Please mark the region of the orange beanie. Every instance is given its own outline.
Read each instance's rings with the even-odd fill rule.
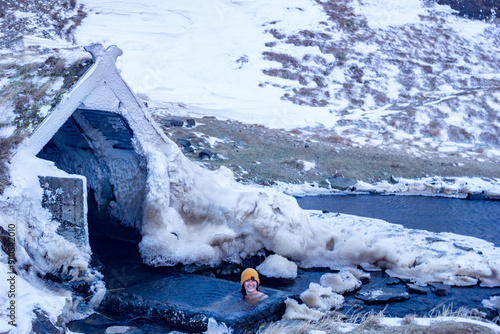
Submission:
[[[260,284],[259,276],[256,270],[251,268],[246,268],[241,274],[241,284],[243,287],[244,282],[250,279],[254,279],[260,286]]]

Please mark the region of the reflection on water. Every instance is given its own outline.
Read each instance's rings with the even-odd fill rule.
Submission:
[[[438,197],[406,196],[362,195],[331,195],[327,196],[309,196],[297,199],[298,204],[305,209],[322,210],[382,219],[391,223],[400,224],[408,228],[428,230],[434,232],[448,232],[480,238],[494,243],[496,246],[500,246],[500,201],[476,201]]]

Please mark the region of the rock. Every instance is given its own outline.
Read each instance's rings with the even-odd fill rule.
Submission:
[[[325,313],[318,310],[311,309],[305,304],[299,304],[296,300],[292,299],[286,299],[285,302],[286,306],[286,310],[283,316],[283,319],[288,320],[298,320],[313,321],[317,321],[323,317]]]
[[[67,328],[73,333],[104,333],[107,328],[119,325],[119,321],[114,320],[110,318],[108,318],[96,313],[94,313],[86,318],[77,320],[71,321],[67,324]]]
[[[438,4],[443,5],[448,5],[452,8],[458,11],[458,15],[467,18],[481,20],[489,20],[495,17],[500,17],[499,9],[500,5],[496,2],[492,1],[474,0],[462,1],[464,0],[437,0]]]
[[[473,251],[474,249],[472,247],[465,245],[455,242],[454,241],[453,246],[454,246],[459,249],[469,252],[469,251]]]
[[[363,301],[355,299],[352,299],[347,301],[344,304],[344,308],[348,307],[357,310],[361,310],[366,308],[365,302],[364,304]]]
[[[250,304],[244,301],[241,294],[241,285],[236,282],[183,273],[171,272],[163,275],[162,280],[155,277],[137,284],[128,286],[126,288],[112,291],[108,290],[104,299],[99,308],[106,312],[118,314],[131,318],[142,317],[150,321],[196,332],[206,332],[210,317],[233,328],[235,334],[242,333],[257,328],[264,323],[279,320],[285,311],[284,301],[293,295],[282,291],[261,287],[261,291],[267,294],[268,298],[256,304]]]
[[[427,294],[428,290],[427,287],[420,286],[412,283],[407,283],[406,285],[407,289],[410,294],[421,294],[419,295]]]
[[[401,283],[401,280],[399,278],[393,277],[389,277],[387,281],[386,280],[386,285],[390,286],[391,285],[396,285]]]
[[[500,200],[500,192],[498,191],[491,190],[487,190],[483,192],[486,199],[489,199]]]
[[[326,288],[321,286],[317,283],[311,282],[308,289],[301,294],[300,298],[308,307],[313,309],[317,309],[321,311],[328,311],[331,309],[339,309],[343,307],[344,302],[344,298],[341,294],[334,293],[330,287]]]
[[[351,273],[354,277],[361,281],[362,284],[365,284],[369,282],[371,277],[370,273],[364,271],[359,269],[351,268],[347,268],[342,271],[347,271]],[[339,214],[336,215],[339,216]]]
[[[52,324],[48,317],[45,313],[35,310],[35,314],[37,315],[36,319],[32,322],[32,329],[31,333],[40,334],[59,334],[60,330]]]
[[[240,272],[240,266],[237,264],[233,263],[223,262],[217,270],[217,274],[224,276],[229,276]]]
[[[195,120],[191,118],[192,119],[187,119],[186,122],[187,126],[190,127],[194,126],[196,125],[196,121]]]
[[[4,229],[4,228],[0,226],[0,241],[2,250],[6,253],[9,257],[17,262],[17,260],[15,256],[15,240],[9,236],[9,232]]]
[[[183,139],[178,138],[177,140],[176,138],[176,143],[185,148],[191,146],[191,142],[189,140]]]
[[[184,151],[190,153],[192,153],[196,150],[191,146],[187,147],[184,147],[183,149]]]
[[[256,267],[256,270],[263,275],[267,277],[283,278],[288,279],[293,279],[297,277],[297,273],[298,267],[295,263],[281,256],[276,254],[272,254],[265,259],[263,263]]]
[[[485,196],[484,193],[480,192],[482,193],[472,193],[468,194],[467,199],[472,200],[476,200],[480,201],[485,200]]]
[[[63,237],[68,241],[73,243],[84,251],[89,248],[88,229],[88,225],[86,215],[86,189],[82,179],[79,177],[63,177],[39,176],[40,185],[43,189],[42,206],[50,211],[53,220],[57,227],[57,233]]]
[[[210,159],[213,155],[213,154],[210,150],[206,149],[204,149],[199,153],[198,157],[201,159]]]
[[[349,270],[343,270],[338,273],[327,273],[320,277],[320,284],[324,287],[331,287],[333,292],[341,294],[354,291],[360,288],[362,285],[361,281],[354,276]]]
[[[381,304],[397,302],[408,300],[410,297],[408,292],[404,290],[400,289],[392,289],[383,288],[365,291],[360,291],[355,294],[355,298],[361,300],[366,304],[370,305],[377,304]]]
[[[184,125],[184,121],[181,119],[177,118],[173,118],[169,120],[167,120],[166,125],[166,126],[175,127],[182,127]]]
[[[347,190],[354,187],[354,186],[357,182],[357,180],[352,178],[346,177],[337,177],[333,176],[335,177],[328,178],[328,180],[330,184],[333,189],[343,190]]]
[[[444,242],[444,240],[440,238],[436,237],[426,237],[425,239],[428,243],[443,242]]]
[[[105,334],[142,334],[143,332],[135,327],[123,326],[111,326],[113,327],[108,327],[105,332]]]
[[[440,296],[445,296],[451,293],[451,287],[448,285],[447,285],[440,283],[433,283],[431,286],[431,290],[435,295]]]

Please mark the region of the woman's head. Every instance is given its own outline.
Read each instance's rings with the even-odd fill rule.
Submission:
[[[260,283],[259,276],[256,270],[251,268],[246,268],[241,274],[241,278],[240,282],[242,287],[242,294],[245,295],[248,293],[253,293],[251,292],[257,291]]]

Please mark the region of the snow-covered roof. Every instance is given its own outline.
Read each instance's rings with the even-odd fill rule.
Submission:
[[[44,147],[74,114],[76,110],[85,111],[81,113],[92,127],[99,128],[108,139],[116,142],[115,144],[132,148],[130,142],[132,136],[137,132],[138,136],[145,130],[150,135],[156,136],[158,140],[164,141],[165,137],[152,122],[142,102],[138,100],[132,91],[122,78],[116,66],[116,60],[122,53],[121,49],[114,45],[105,49],[101,44],[95,43],[84,48],[92,54],[94,62],[93,66],[80,79],[71,90],[35,130],[27,142],[24,148],[33,154],[38,154]],[[71,129],[68,122],[66,131],[69,137]],[[87,131],[86,136],[90,135]]]

